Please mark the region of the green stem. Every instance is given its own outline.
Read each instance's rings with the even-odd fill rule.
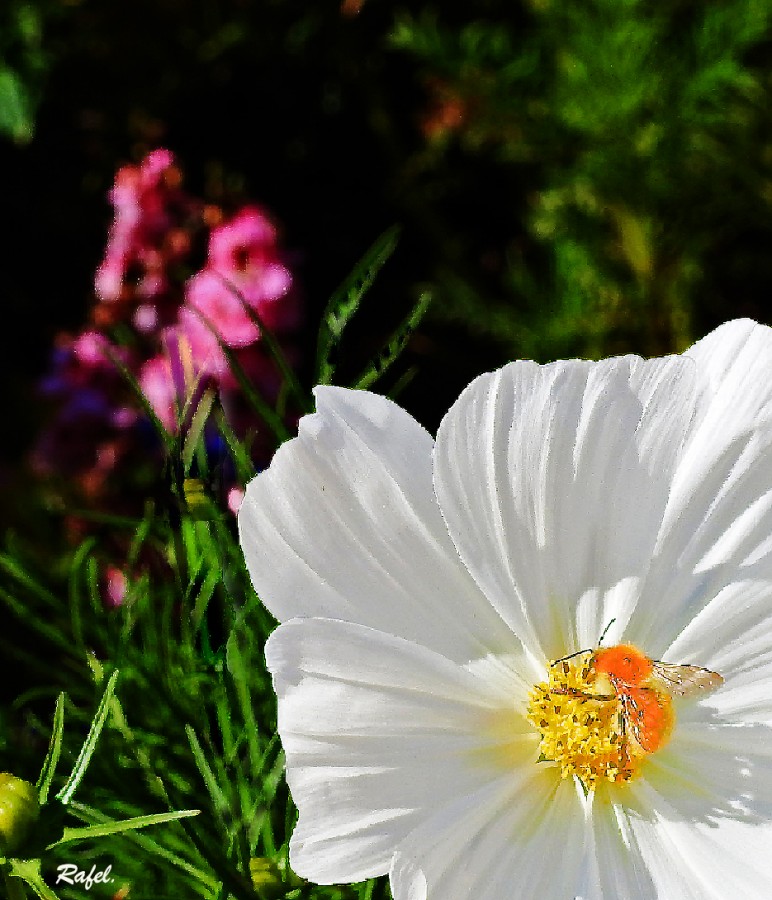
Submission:
[[[24,889],[22,880],[18,878],[9,876],[7,872],[3,871],[3,878],[8,900],[28,900]]]

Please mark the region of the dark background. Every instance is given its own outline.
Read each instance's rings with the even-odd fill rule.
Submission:
[[[27,75],[38,101],[31,142],[0,142],[4,228],[0,257],[4,283],[0,359],[6,394],[2,456],[5,481],[23,478],[20,466],[44,414],[36,389],[57,332],[82,328],[111,217],[107,194],[117,167],[160,145],[175,152],[190,191],[231,206],[248,199],[267,205],[277,219],[306,303],[303,376],[308,381],[318,317],[329,295],[379,233],[396,222],[404,228],[397,253],[382,272],[346,345],[341,381],[359,371],[427,284],[435,294],[432,312],[412,341],[402,368],[418,367],[402,401],[432,429],[469,377],[511,358],[677,351],[724,319],[744,315],[767,319],[772,199],[769,30],[765,5],[676,3],[665,12],[637,3],[610,17],[608,4],[477,3],[473,9],[375,2],[357,3],[216,2],[12,3],[38,11],[40,65]],[[634,256],[642,234],[649,243],[642,262]]]

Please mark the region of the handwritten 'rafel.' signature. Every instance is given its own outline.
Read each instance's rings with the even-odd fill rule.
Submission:
[[[76,864],[62,864],[57,867],[58,875],[56,881],[57,886],[60,882],[72,885],[78,884],[83,886],[86,890],[90,890],[93,885],[102,883],[105,884],[110,883],[114,880],[110,876],[112,865],[107,865],[102,871],[97,871],[96,866],[92,865],[91,869],[87,872],[78,868]]]

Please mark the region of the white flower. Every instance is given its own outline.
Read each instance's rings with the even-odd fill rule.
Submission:
[[[281,624],[265,648],[279,701],[279,729],[286,753],[288,782],[300,815],[291,843],[291,864],[299,874],[319,883],[355,881],[389,872],[394,900],[499,900],[541,898],[703,900],[772,898],[772,564],[772,330],[745,320],[725,324],[681,356],[647,360],[627,356],[600,362],[514,363],[472,382],[442,421],[436,441],[396,404],[372,393],[317,387],[317,412],[301,420],[299,436],[281,447],[270,467],[249,485],[239,518],[244,551],[255,588]],[[541,733],[526,717],[536,684],[547,681],[551,660],[597,645],[602,631],[613,620],[603,646],[631,643],[652,659],[703,666],[722,674],[726,684],[704,698],[676,700],[673,736],[657,752],[643,753],[631,782],[582,784],[549,761],[538,762]]]

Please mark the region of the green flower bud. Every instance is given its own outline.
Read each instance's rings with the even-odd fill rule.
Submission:
[[[8,773],[0,773],[0,855],[10,855],[21,846],[39,816],[40,808],[36,789],[32,784]]]
[[[252,857],[249,864],[253,885],[260,896],[276,896],[282,892],[283,880],[279,869],[274,861],[263,857],[258,858]]]
[[[263,900],[273,900],[285,896],[286,892],[302,885],[306,882],[289,870],[285,871],[274,860],[264,857],[252,857],[249,864],[253,886],[258,896]]]

